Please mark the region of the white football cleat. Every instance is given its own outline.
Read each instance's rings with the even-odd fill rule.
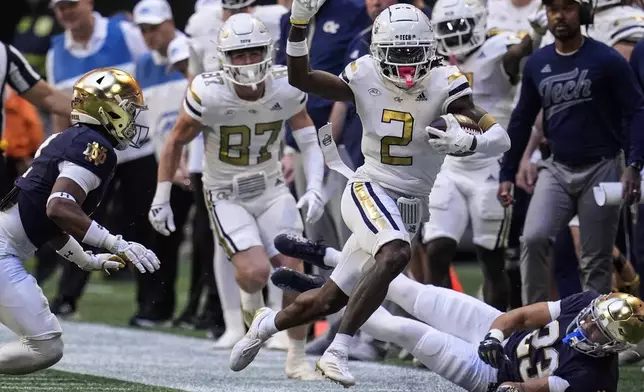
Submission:
[[[308,381],[313,381],[324,380],[323,376],[315,371],[315,369],[306,357],[305,355],[300,355],[289,352],[288,351],[285,366],[285,375],[290,379]]]
[[[212,348],[215,349],[230,349],[238,342],[244,337],[244,330],[229,329],[227,328],[223,334],[213,343]]]
[[[289,346],[289,338],[285,329],[284,331],[280,331],[267,340],[264,346],[269,350],[287,351]]]
[[[263,319],[273,312],[270,308],[264,307],[256,311],[255,316],[245,336],[237,343],[233,346],[229,360],[229,365],[232,371],[241,371],[251,363],[257,355],[263,344],[270,336],[263,336],[260,334],[259,325]]]
[[[340,384],[346,388],[355,385],[355,379],[351,374],[348,367],[348,354],[340,352],[332,348],[329,348],[316,363],[316,369],[321,372],[323,376],[335,382]]]

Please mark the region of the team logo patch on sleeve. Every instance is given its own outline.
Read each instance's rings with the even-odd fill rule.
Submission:
[[[87,147],[83,153],[86,160],[97,166],[104,163],[107,158],[107,149],[103,147],[96,142],[87,143]]]

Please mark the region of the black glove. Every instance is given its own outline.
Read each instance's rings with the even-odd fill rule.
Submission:
[[[503,351],[503,346],[501,341],[490,333],[488,333],[485,338],[480,344],[478,349],[478,353],[481,360],[487,364],[493,367],[498,369],[502,362],[507,359]]]

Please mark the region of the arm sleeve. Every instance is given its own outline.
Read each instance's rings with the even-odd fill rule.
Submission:
[[[29,90],[40,80],[40,76],[35,72],[31,66],[18,50],[10,45],[5,45],[7,58],[7,64],[8,68],[7,73],[7,82],[14,90],[20,94],[22,94]]]
[[[641,87],[636,78],[634,73],[628,63],[622,56],[612,49],[610,49],[612,53],[610,55],[612,59],[608,74],[611,81],[611,85],[615,87],[610,90],[616,94],[615,99],[619,102],[623,112],[624,118],[628,126],[628,138],[629,142],[628,163],[636,161],[644,161],[644,95]]]
[[[447,113],[447,109],[451,103],[460,98],[472,94],[472,89],[466,77],[459,71],[457,67],[450,66],[447,75],[447,81],[448,85],[447,92],[447,97],[442,106],[441,111],[442,115]]]
[[[555,320],[558,319],[561,314],[561,300],[557,301],[550,301],[546,304],[548,304],[548,308],[551,318],[551,320]]]
[[[63,177],[68,178],[77,183],[83,190],[87,194],[100,186],[101,180],[98,176],[87,169],[74,163],[67,161],[63,161],[58,164],[59,173],[58,178]]]
[[[135,61],[143,55],[147,53],[149,50],[144,40],[140,29],[129,21],[123,21],[119,23],[123,33],[126,44],[132,56]]]
[[[557,376],[549,376],[548,379],[549,392],[566,392],[569,387],[570,389],[570,384],[565,380]]]
[[[511,143],[510,150],[505,153],[502,159],[500,174],[500,182],[510,181],[514,182],[515,175],[521,158],[530,138],[534,122],[538,113],[541,108],[541,101],[539,93],[535,86],[529,70],[530,62],[528,62],[525,67],[522,79],[520,96],[519,101],[512,113],[510,121],[507,130]]]

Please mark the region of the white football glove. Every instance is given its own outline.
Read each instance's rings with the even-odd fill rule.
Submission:
[[[125,267],[126,263],[118,256],[110,253],[94,254],[90,251],[85,251],[87,257],[84,263],[76,263],[80,268],[86,271],[95,271],[106,270],[106,272],[112,271],[116,271],[124,267]]]
[[[297,27],[305,28],[308,24],[310,20],[316,13],[324,3],[327,0],[293,0],[290,19],[291,24]]]
[[[173,212],[169,202],[158,204],[153,204],[150,209],[148,216],[150,222],[154,229],[163,235],[168,236],[176,230],[173,217]]]
[[[545,35],[548,30],[548,23],[547,16],[545,8],[541,8],[529,16],[528,20],[531,26],[536,33],[542,36]]]
[[[475,136],[464,131],[452,114],[448,114],[443,116],[447,124],[447,128],[445,131],[429,126],[426,127],[426,131],[431,135],[435,136],[437,138],[429,138],[429,143],[434,149],[435,151],[444,154],[468,152],[474,140]]]
[[[120,257],[123,261],[131,263],[138,269],[140,273],[145,273],[147,269],[151,274],[160,268],[160,262],[155,253],[138,243],[124,241],[121,236],[117,236],[118,239],[109,251]]]
[[[320,192],[314,189],[310,189],[300,198],[297,204],[297,208],[301,209],[305,206],[307,206],[306,218],[307,223],[313,223],[319,220],[323,214],[325,205],[322,196]]]

